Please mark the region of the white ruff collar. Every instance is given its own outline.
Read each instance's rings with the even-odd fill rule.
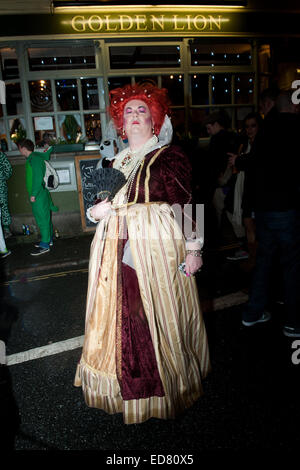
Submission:
[[[166,115],[158,137],[154,136],[149,139],[140,149],[135,152],[132,152],[129,147],[127,147],[116,155],[113,165],[113,167],[119,169],[124,172],[127,177],[130,173],[130,168],[126,169],[126,171],[122,170],[121,165],[124,158],[130,153],[132,154],[132,163],[127,166],[132,168],[137,162],[139,160],[144,159],[145,155],[156,149],[163,147],[164,145],[168,145],[171,141],[173,136],[173,130],[170,118]]]

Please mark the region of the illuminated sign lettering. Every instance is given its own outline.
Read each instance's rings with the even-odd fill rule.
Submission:
[[[90,16],[84,14],[73,16],[70,22],[72,30],[79,33],[110,32],[194,32],[209,31],[214,32],[221,31],[223,23],[230,20],[222,15],[184,14],[170,14],[172,15],[162,14],[157,15],[151,14],[108,14],[102,15],[94,14]]]

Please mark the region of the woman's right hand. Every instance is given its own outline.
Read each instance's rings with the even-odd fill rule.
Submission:
[[[90,214],[95,220],[99,220],[103,218],[111,212],[111,202],[110,202],[107,197],[106,199],[95,205],[90,209]]]

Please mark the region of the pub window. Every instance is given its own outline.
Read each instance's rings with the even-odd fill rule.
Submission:
[[[84,117],[84,121],[86,137],[88,141],[91,141],[99,143],[101,142],[102,134],[101,127],[100,114],[98,113],[93,113],[91,114],[85,114]]]
[[[51,84],[50,80],[45,80],[41,79],[36,81],[29,81],[29,91],[31,107],[31,112],[35,113],[44,112],[49,112],[53,111],[53,101],[52,97]]]
[[[192,104],[197,105],[204,105],[209,103],[209,75],[207,74],[195,74],[191,76],[191,94]]]
[[[56,135],[55,120],[53,115],[43,115],[39,116],[32,117],[33,122],[33,126],[35,139],[35,142],[38,147],[45,147],[46,144],[51,145],[52,141],[56,140]]]
[[[1,66],[2,74],[2,78],[3,80],[7,80],[19,78],[19,74],[18,61],[15,49],[7,47],[0,49]]]
[[[18,148],[16,142],[18,142],[23,139],[26,138],[26,130],[25,119],[22,117],[17,117],[19,118],[15,118],[9,119],[10,138],[12,143],[12,149],[14,150]]]
[[[240,104],[254,104],[254,74],[236,74],[234,78],[234,85],[235,103]]]
[[[130,76],[127,76],[123,77],[109,77],[108,81],[108,85],[109,91],[113,90],[113,89],[125,86],[127,84],[131,84],[131,78]]]
[[[158,77],[156,76],[135,76],[135,83],[140,83],[149,82],[156,86],[158,86]]]
[[[69,114],[65,115],[61,114],[58,115],[59,133],[60,137],[64,140],[69,143],[75,143],[82,134],[82,126],[81,119],[79,114],[75,113],[76,114]]]
[[[200,44],[194,43],[190,45],[191,57],[191,66],[232,66],[251,65],[252,61],[251,44],[246,43],[242,44]]]
[[[175,45],[151,45],[149,46],[141,45],[129,46],[124,47],[120,46],[113,46],[109,47],[110,65],[111,69],[124,69],[147,68],[159,68],[180,67],[181,63],[180,54],[180,47]]]
[[[61,70],[86,69],[94,69],[96,66],[94,44],[84,45],[74,45],[73,42],[71,46],[39,47],[28,48],[28,54],[29,70],[32,71]]]
[[[5,124],[3,119],[0,119],[0,151],[6,152],[8,149],[8,141],[5,126]],[[0,105],[1,116],[2,118],[2,105]]]
[[[77,79],[60,79],[55,81],[56,94],[59,110],[63,111],[78,110],[79,108],[78,92],[77,87]]]
[[[184,105],[184,78],[182,74],[171,74],[169,75],[163,75],[161,78],[161,87],[167,89],[169,97],[173,106],[177,106]]]
[[[81,79],[82,99],[83,103],[83,107],[86,111],[87,110],[99,109],[99,98],[97,80],[96,78],[89,78],[85,79]]]
[[[230,104],[232,100],[231,85],[231,74],[215,74],[211,76],[212,80],[212,100],[213,104]]]
[[[16,82],[17,83],[7,83],[6,86],[6,100],[7,114],[10,115],[23,114],[23,103],[20,83]]]

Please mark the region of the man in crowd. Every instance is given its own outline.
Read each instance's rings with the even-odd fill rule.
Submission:
[[[32,256],[38,256],[49,252],[52,243],[53,231],[51,216],[51,211],[56,211],[59,209],[54,206],[49,192],[44,183],[45,169],[45,160],[49,160],[52,150],[52,146],[44,153],[38,152],[34,152],[34,145],[32,141],[27,138],[20,143],[19,147],[20,153],[26,157],[26,186],[32,207],[33,214],[40,232],[41,239],[40,242],[31,253]]]
[[[266,119],[263,128],[257,139],[253,154],[256,161],[254,165],[254,189],[253,193],[258,247],[256,262],[248,304],[243,313],[242,323],[247,327],[270,320],[271,316],[269,312],[265,310],[270,297],[270,283],[274,262],[279,257],[283,274],[285,293],[285,300],[286,314],[283,332],[286,336],[295,337],[300,337],[300,298],[299,294],[300,276],[300,223],[299,184],[297,168],[299,147],[298,136],[300,125],[300,117],[297,111],[297,105],[293,104],[291,97],[292,92],[281,92],[276,99],[277,116],[274,111],[272,119]]]
[[[229,129],[229,116],[224,112],[221,111],[212,113],[205,119],[205,123],[207,132],[210,136],[210,140],[207,158],[209,159],[205,167],[208,169],[206,177],[210,195],[217,219],[218,228],[220,229],[223,215],[225,198],[228,191],[232,174],[232,169],[228,167],[228,161],[229,157],[228,152],[237,153],[239,145],[239,140],[237,134]]]

